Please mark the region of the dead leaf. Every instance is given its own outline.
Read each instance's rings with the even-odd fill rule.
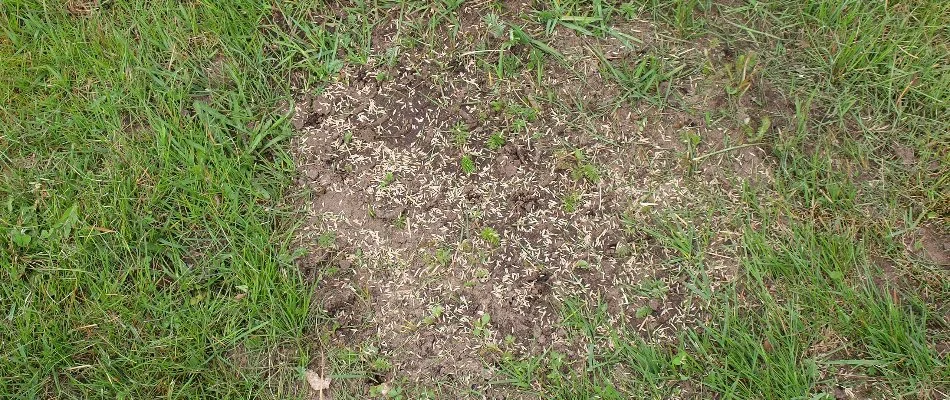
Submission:
[[[305,373],[307,381],[311,387],[314,391],[321,391],[325,390],[329,388],[331,382],[330,378],[325,378],[320,376],[320,374],[308,369]]]
[[[99,1],[97,0],[92,1],[76,0],[71,0],[66,2],[66,8],[72,15],[77,16],[85,16],[90,14],[99,9]]]

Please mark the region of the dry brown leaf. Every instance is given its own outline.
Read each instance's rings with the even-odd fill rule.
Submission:
[[[330,385],[331,381],[329,377],[325,378],[321,376],[318,373],[308,369],[305,373],[307,381],[311,387],[314,391],[320,391],[328,389]]]
[[[66,8],[72,15],[77,16],[86,16],[90,14],[99,9],[99,0],[88,1],[90,0],[70,0],[66,2]]]

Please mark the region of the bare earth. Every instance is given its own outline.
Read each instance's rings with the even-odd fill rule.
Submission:
[[[601,299],[610,306],[612,319],[632,324],[650,341],[670,340],[683,325],[695,325],[702,308],[682,282],[684,272],[664,261],[670,256],[636,228],[636,222],[666,209],[688,207],[701,197],[696,190],[730,191],[730,176],[768,179],[768,167],[758,149],[746,148],[703,166],[687,188],[682,172],[685,131],[721,137],[735,133],[706,125],[690,111],[661,113],[645,102],[639,109],[615,100],[621,89],[600,75],[598,60],[572,33],[558,47],[569,60],[545,75],[541,83],[521,79],[493,85],[472,57],[462,54],[436,55],[435,60],[411,55],[394,67],[348,68],[320,94],[299,98],[294,123],[302,132],[294,147],[301,173],[299,183],[313,198],[299,239],[312,250],[302,268],[323,278],[322,307],[346,326],[339,334],[351,344],[378,338],[380,348],[397,362],[396,370],[413,377],[440,374],[489,378],[483,362],[500,343],[534,354],[550,347],[580,357],[585,349],[572,349],[559,325],[558,307],[566,298]],[[723,246],[720,258],[709,261],[709,268],[721,280],[735,273],[730,246]],[[687,93],[682,103],[707,101],[696,86],[664,89]],[[492,133],[502,133],[505,143],[495,150],[487,144]],[[609,41],[598,44],[615,57],[624,47]],[[474,161],[474,172],[464,173],[459,163],[466,154]],[[489,324],[478,336],[472,331],[485,314]],[[729,231],[717,241],[729,242]],[[698,53],[701,49],[687,48],[684,53]]]

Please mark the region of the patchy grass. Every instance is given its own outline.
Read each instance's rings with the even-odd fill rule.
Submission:
[[[0,392],[30,397],[311,397],[304,369],[329,378],[333,398],[767,398],[771,399],[944,398],[950,394],[950,288],[948,279],[950,179],[950,4],[933,0],[878,2],[839,0],[786,1],[635,0],[611,1],[457,2],[377,1],[336,4],[238,1],[224,5],[17,1],[0,5],[0,91],[5,105],[0,111]],[[434,113],[401,115],[394,104],[405,101]],[[408,135],[414,120],[427,125]]]

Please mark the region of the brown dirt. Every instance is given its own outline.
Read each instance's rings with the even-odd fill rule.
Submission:
[[[929,226],[925,226],[920,228],[918,232],[919,242],[923,255],[936,265],[946,268],[950,268],[950,234],[943,232],[936,227]]]
[[[745,134],[731,121],[714,127],[704,124],[701,111],[717,101],[712,88],[698,89],[692,79],[680,79],[682,86],[663,88],[670,93],[700,93],[691,106],[678,110],[635,101],[615,102],[622,89],[601,74],[601,64],[587,46],[598,46],[609,58],[634,60],[649,51],[654,33],[642,24],[629,24],[627,33],[642,38],[644,46],[632,50],[614,41],[597,41],[558,29],[551,43],[568,58],[561,64],[549,62],[540,83],[530,69],[510,79],[500,79],[465,52],[479,42],[491,42],[477,12],[446,54],[429,49],[403,54],[395,67],[371,59],[368,66],[347,66],[335,82],[320,92],[299,95],[292,123],[301,133],[292,146],[300,172],[297,187],[311,198],[297,240],[310,252],[299,263],[306,275],[319,282],[318,306],[341,325],[336,338],[353,347],[370,342],[392,361],[396,376],[419,382],[438,375],[468,385],[496,377],[491,365],[504,351],[536,355],[549,348],[582,360],[585,349],[572,344],[560,323],[562,303],[568,298],[607,303],[611,322],[632,327],[651,343],[672,343],[684,326],[695,326],[704,318],[702,302],[687,287],[692,267],[671,261],[673,253],[639,228],[674,210],[700,209],[704,193],[713,192],[738,201],[737,182],[769,176],[770,163],[761,149],[751,147],[707,158],[694,175],[687,174],[686,131],[703,136],[698,155],[715,151]],[[737,236],[725,215],[702,221],[718,229],[705,266],[715,288],[734,277],[738,270],[734,246]],[[672,52],[670,63],[702,62],[702,49],[687,47]],[[392,44],[393,27],[379,26],[373,46]],[[490,135],[503,132],[506,144],[494,151],[487,146]],[[459,164],[464,154],[474,159],[475,172],[463,173]],[[491,317],[486,330],[475,326],[485,313]],[[591,180],[582,177],[585,164],[597,173]],[[517,109],[534,109],[537,117],[518,115]],[[654,311],[643,318],[636,315],[645,305]],[[645,290],[649,282],[665,289]],[[467,132],[467,139],[458,141],[459,131]],[[497,232],[497,244],[485,231]]]

